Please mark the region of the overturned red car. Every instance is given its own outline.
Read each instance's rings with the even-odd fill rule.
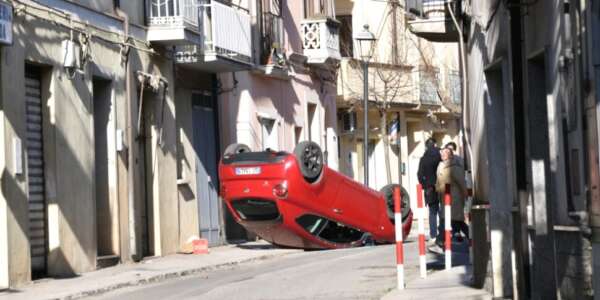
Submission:
[[[219,173],[221,185],[221,195],[237,222],[260,237],[278,246],[310,249],[339,248],[358,246],[373,242],[381,243],[394,242],[395,236],[392,193],[395,185],[388,185],[378,192],[356,182],[352,179],[329,168],[323,164],[323,155],[319,146],[313,142],[302,142],[297,145],[293,153],[270,151],[253,152],[244,144],[234,144],[227,147],[219,166]],[[408,193],[402,188],[402,225],[404,238],[408,235],[412,224],[412,214],[409,204]]]

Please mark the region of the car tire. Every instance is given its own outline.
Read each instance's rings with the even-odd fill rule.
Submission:
[[[251,152],[250,148],[247,145],[239,143],[229,145],[225,150],[224,153],[225,156],[242,153],[249,152]]]
[[[401,201],[402,199],[401,207],[401,211],[402,221],[404,222],[408,217],[410,213],[410,197],[407,191],[402,187],[398,184],[389,184],[385,186],[379,191],[384,195],[385,202],[386,204],[388,217],[393,221],[394,219],[394,203],[393,194],[395,187],[401,187]]]
[[[305,141],[298,144],[294,149],[294,153],[301,172],[303,176],[307,182],[312,183],[316,181],[320,176],[322,172],[323,168],[323,154],[321,149],[318,144],[310,141]]]

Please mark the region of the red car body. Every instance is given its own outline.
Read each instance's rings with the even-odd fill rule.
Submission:
[[[221,186],[221,195],[236,221],[248,230],[276,245],[307,249],[340,248],[362,245],[369,236],[376,242],[395,242],[395,227],[390,219],[384,195],[365,186],[344,175],[324,166],[320,177],[313,183],[307,182],[301,173],[295,155],[284,152],[253,152],[240,159],[224,159],[220,162],[219,171]],[[405,238],[410,231],[412,222],[412,212],[408,212],[403,222],[403,234]]]

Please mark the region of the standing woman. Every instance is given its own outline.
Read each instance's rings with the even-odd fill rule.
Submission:
[[[463,167],[457,160],[453,159],[453,153],[451,149],[446,148],[441,150],[441,156],[442,160],[437,169],[437,176],[436,189],[441,196],[440,198],[442,202],[446,184],[450,184],[451,204],[451,225],[454,232],[462,232],[469,239],[469,230],[468,226],[465,222],[464,213],[465,199],[468,194],[465,179],[465,175]],[[443,210],[444,205],[441,205]]]

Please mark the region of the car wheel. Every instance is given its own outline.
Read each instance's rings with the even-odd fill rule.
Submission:
[[[410,198],[408,192],[402,187],[398,184],[389,184],[385,186],[379,191],[384,195],[384,197],[386,204],[388,217],[392,220],[394,220],[394,205],[393,192],[396,186],[401,188],[401,212],[402,220],[404,222],[409,215],[410,211]]]
[[[230,155],[248,152],[251,152],[250,148],[247,145],[239,143],[229,145],[225,150],[224,153],[225,156]]]
[[[310,183],[315,182],[319,177],[322,171],[323,167],[323,154],[318,144],[310,141],[305,141],[300,143],[296,146],[294,150],[294,154],[298,163],[301,172],[304,178]]]

